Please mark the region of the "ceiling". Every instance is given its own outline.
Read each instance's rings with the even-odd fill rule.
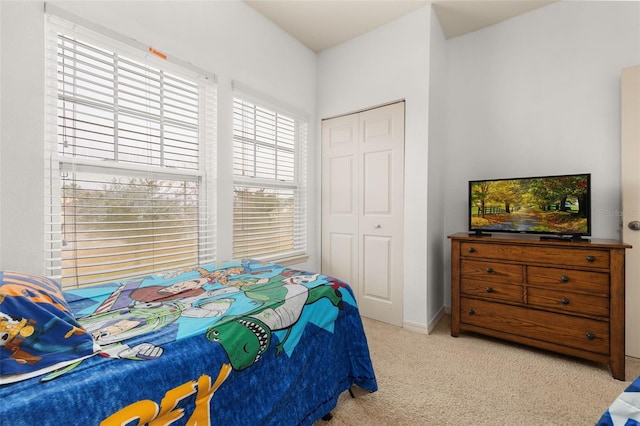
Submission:
[[[492,25],[515,16],[549,4],[557,0],[243,0],[248,4],[313,51],[318,52],[349,40],[399,18],[409,13],[433,3],[436,14],[443,29],[444,35],[448,39]]]

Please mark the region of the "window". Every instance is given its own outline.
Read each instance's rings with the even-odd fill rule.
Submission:
[[[47,275],[60,279],[64,286],[78,286],[117,280],[215,261],[214,211],[215,83],[210,79],[165,61],[139,49],[65,22],[55,17],[49,17],[47,86],[48,134],[46,148],[46,182],[49,210],[47,214]]]
[[[291,115],[262,106],[238,95],[234,100],[233,115],[234,157],[233,258],[286,259],[306,254],[306,153],[307,123]]]

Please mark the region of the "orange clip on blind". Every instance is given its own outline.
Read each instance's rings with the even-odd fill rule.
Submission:
[[[152,47],[149,47],[148,50],[153,54],[165,60],[167,59],[167,55],[157,50]]]

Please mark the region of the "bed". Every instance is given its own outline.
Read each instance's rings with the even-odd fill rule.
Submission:
[[[373,393],[378,388],[361,319],[353,293],[347,284],[332,277],[250,260],[242,260],[141,277],[137,279],[63,291],[55,280],[12,272],[2,272],[0,286],[0,424],[13,425],[157,425],[309,425],[331,413],[341,393],[356,386]]]
[[[640,377],[638,377],[617,397],[600,419],[596,426],[640,426]]]

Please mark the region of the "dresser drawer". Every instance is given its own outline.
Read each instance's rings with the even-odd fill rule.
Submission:
[[[515,264],[508,264],[497,262],[469,260],[463,259],[461,262],[461,277],[468,278],[491,281],[492,282],[519,283],[523,283],[523,266]]]
[[[609,314],[609,299],[606,297],[601,297],[590,295],[566,292],[532,287],[527,287],[527,301],[529,305],[539,307],[552,309],[581,314],[598,316],[608,318]]]
[[[552,265],[600,268],[609,269],[609,251],[595,249],[583,248],[542,247],[525,246],[509,244],[497,244],[477,242],[461,242],[461,256],[475,258],[496,259],[518,261],[530,263],[542,263]]]
[[[549,287],[550,289],[579,290],[606,296],[609,294],[609,274],[598,272],[573,270],[558,268],[550,268],[527,266],[527,283]]]
[[[493,330],[518,336],[523,336],[537,340],[607,355],[609,354],[609,323],[590,319],[550,312],[462,297],[460,301],[461,307],[460,318],[461,323]]]
[[[468,296],[482,297],[487,299],[507,301],[523,303],[524,299],[524,287],[520,285],[515,285],[496,282],[495,283],[470,279],[462,278],[461,292]]]

